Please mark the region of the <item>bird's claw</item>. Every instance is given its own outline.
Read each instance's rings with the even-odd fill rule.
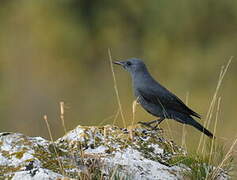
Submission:
[[[162,130],[162,129],[156,126],[155,126],[151,128],[153,129],[152,130],[158,131]]]
[[[156,127],[159,125],[157,124],[154,126],[152,126],[150,122],[143,122],[139,121],[138,124],[140,124],[151,129],[152,130],[161,130],[161,128]]]
[[[145,126],[148,127],[153,127],[149,124],[151,123],[143,122],[140,121],[137,123]]]

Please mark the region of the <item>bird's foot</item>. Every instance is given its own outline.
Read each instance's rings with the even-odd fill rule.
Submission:
[[[139,121],[138,124],[140,124],[146,127],[151,128],[152,128],[151,123],[147,122],[143,122]]]
[[[160,124],[158,124],[154,125],[156,126],[152,126],[152,130],[157,130],[155,131],[163,130],[157,126]]]
[[[142,121],[138,122],[138,124],[140,124],[152,130],[161,130],[161,128],[156,127],[159,125],[157,124],[154,126],[150,125],[154,123],[155,122],[140,122]]]

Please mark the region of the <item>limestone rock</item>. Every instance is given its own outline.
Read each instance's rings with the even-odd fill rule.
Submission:
[[[119,178],[139,180],[145,179],[150,180],[157,179],[167,180],[184,179],[184,172],[189,171],[189,168],[183,164],[178,162],[179,159],[186,156],[186,152],[172,141],[165,139],[161,131],[148,130],[139,127],[130,130],[108,125],[109,126],[93,127],[79,126],[54,142],[52,142],[40,137],[30,137],[17,133],[0,133],[0,178],[9,179],[43,180],[76,179],[112,179]]]

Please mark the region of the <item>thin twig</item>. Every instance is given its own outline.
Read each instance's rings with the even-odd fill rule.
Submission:
[[[182,148],[183,146],[186,150],[187,149],[186,142],[186,132],[187,134],[186,129],[186,124],[183,124],[182,131]],[[186,95],[185,104],[188,105],[189,97],[189,92],[187,92]]]
[[[139,102],[137,102],[139,97],[137,97],[136,100],[133,101],[132,108],[132,127],[134,125],[135,119],[136,107],[138,103]]]
[[[60,117],[64,131],[65,135],[67,132],[65,124],[64,113],[65,112],[64,109],[65,105],[64,107],[64,103],[62,100],[60,103]]]
[[[220,108],[221,97],[218,98],[217,108],[216,117],[214,126],[214,130],[213,133],[215,137],[216,134],[217,122],[218,120]],[[209,157],[209,163],[208,164],[210,165],[212,160],[213,152],[214,145],[215,141],[215,139],[213,138],[211,143],[211,147]],[[206,180],[208,179],[208,174],[210,173],[207,173]]]
[[[120,113],[119,107],[118,109],[115,116],[114,115],[113,125],[115,125],[115,123]]]
[[[212,113],[213,115],[214,108],[217,98],[218,93],[222,83],[224,77],[226,73],[231,62],[233,57],[231,57],[228,62],[226,66],[222,68],[222,70],[220,74],[220,78],[217,85],[215,94],[214,95],[213,99],[214,101],[211,113],[209,119],[208,118],[205,126],[208,130],[212,117]],[[202,154],[204,151],[205,143],[206,139],[204,139],[203,141]]]
[[[218,119],[220,111],[220,109],[221,97],[218,98],[217,109],[215,122],[214,127],[213,133],[215,137],[216,134],[216,131]],[[212,155],[215,140],[213,137],[212,141],[210,153],[210,158],[211,156],[211,153]],[[210,160],[211,158],[209,159],[209,163],[210,165]]]
[[[206,120],[204,123],[204,127],[207,128],[208,128],[208,127],[210,123],[210,121],[212,117],[212,113],[214,109],[215,104],[217,96],[218,93],[224,77],[233,58],[233,56],[231,56],[226,66],[225,67],[225,68],[222,67],[219,78],[216,88],[215,92],[212,99],[211,103],[209,107],[209,109],[207,113]],[[198,147],[196,152],[198,153],[200,149],[201,145],[202,144],[203,144],[202,153],[204,150],[205,140],[204,138],[203,140],[204,136],[202,133],[199,141]]]
[[[52,142],[53,147],[55,152],[58,163],[61,170],[61,173],[64,175],[65,174],[63,169],[64,169],[62,164],[59,158],[59,155],[56,149],[53,138],[50,127],[50,124],[49,126],[47,115],[44,115],[43,118],[46,124],[50,138],[50,139]]]
[[[120,112],[123,122],[124,128],[126,128],[126,123],[123,112],[122,107],[120,100],[120,99],[117,86],[116,79],[113,66],[112,58],[110,49],[108,47],[108,52],[110,64],[113,77],[114,84],[114,88],[116,93],[117,100]]]

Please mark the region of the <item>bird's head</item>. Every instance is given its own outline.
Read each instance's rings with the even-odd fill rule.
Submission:
[[[123,61],[115,61],[112,63],[119,65],[120,65],[125,69],[132,74],[141,71],[139,72],[143,72],[146,71],[146,67],[143,61],[139,59],[135,58],[133,58]]]

